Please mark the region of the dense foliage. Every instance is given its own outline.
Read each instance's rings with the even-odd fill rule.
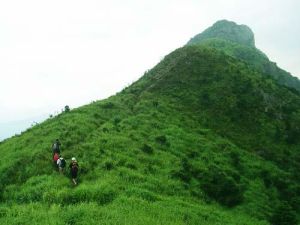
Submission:
[[[270,76],[275,79],[278,83],[296,90],[300,92],[300,81],[289,73],[283,70],[276,65],[276,63],[270,61],[267,56],[254,46],[254,35],[250,28],[244,25],[238,25],[233,22],[223,20],[217,22],[211,27],[199,34],[192,38],[186,45],[202,45],[214,48],[221,50],[232,57],[236,58],[245,62],[254,69],[266,76]]]
[[[252,47],[256,46],[255,45],[254,35],[252,31],[248,26],[244,25],[238,25],[234,22],[226,20],[222,20],[218,21],[210,27],[206,29],[206,30],[192,38],[188,43],[189,44],[197,44],[202,41],[207,39],[214,38],[219,38],[224,40],[228,40],[232,42]]]

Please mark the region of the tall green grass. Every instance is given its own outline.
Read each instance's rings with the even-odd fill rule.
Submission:
[[[250,69],[244,64],[213,49],[196,47],[188,47],[174,52],[136,83],[114,96],[61,114],[29,129],[21,134],[0,143],[0,188],[1,192],[0,215],[0,224],[148,224],[168,224],[251,225],[268,224],[281,215],[292,215],[299,210],[299,177],[296,168],[299,158],[295,151],[300,148],[297,142],[292,144],[285,139],[274,141],[276,133],[268,130],[277,127],[282,133],[297,132],[294,127],[287,128],[285,122],[272,118],[280,112],[287,116],[291,114],[287,111],[267,112],[256,109],[270,103],[265,103],[260,96],[253,95],[253,90],[268,92],[275,88],[274,98],[283,101],[279,96],[285,89],[272,81],[263,79],[260,74]],[[61,175],[53,168],[52,161],[51,144],[57,137],[62,143],[62,154],[69,163],[72,156],[77,157],[80,169],[77,187],[72,186],[68,169]],[[288,92],[283,95],[292,101],[285,109],[292,110],[300,99],[298,95]],[[254,88],[239,90],[234,89],[245,84]],[[289,206],[286,211],[279,212],[285,204]],[[297,117],[293,116],[284,121],[292,121]],[[243,105],[245,99],[249,104]],[[284,152],[289,158],[283,157]]]

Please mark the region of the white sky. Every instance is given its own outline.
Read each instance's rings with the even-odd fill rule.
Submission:
[[[246,24],[254,31],[256,39],[256,46],[267,54],[271,60],[277,62],[279,66],[296,76],[300,74],[300,31],[299,27],[300,17],[300,1],[296,0],[204,0],[112,0],[108,1],[94,0],[53,0],[49,1],[41,0],[0,0],[0,141],[1,139],[1,126],[4,131],[11,121],[24,120],[51,114],[67,105],[73,108],[114,94],[143,75],[144,71],[150,69],[167,54],[186,43],[193,36],[201,32],[218,20],[223,19],[233,20],[239,24]]]

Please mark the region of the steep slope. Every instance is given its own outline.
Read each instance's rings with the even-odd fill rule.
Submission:
[[[7,224],[208,224],[246,224],[297,224],[296,219],[299,214],[300,166],[299,147],[300,98],[299,93],[278,84],[271,76],[267,77],[248,63],[229,55],[225,51],[205,45],[192,45],[175,50],[134,84],[108,99],[96,102],[62,114],[32,128],[20,135],[0,143],[0,175],[1,185],[0,224]],[[68,177],[60,175],[52,169],[50,145],[55,138],[61,138],[64,158],[78,157],[80,167],[80,185],[75,188],[71,186]]]
[[[218,137],[208,130],[203,128],[187,115],[181,115],[174,104],[167,98],[152,95],[149,91],[138,94],[123,93],[109,99],[63,114],[29,130],[19,137],[15,137],[2,143],[0,147],[3,157],[1,161],[2,201],[1,212],[3,216],[0,219],[1,224],[100,224],[200,224],[268,224],[246,215],[245,209],[237,209],[230,211],[213,202],[220,201],[222,205],[231,206],[238,204],[243,200],[241,195],[244,191],[241,182],[231,177],[239,175],[232,163],[231,152],[238,151],[242,158],[253,157],[240,149],[228,140]],[[49,143],[57,136],[63,143],[63,153],[66,158],[77,156],[81,169],[79,186],[75,188],[71,187],[69,179],[54,172],[51,165]],[[221,184],[229,182],[231,188],[237,189],[224,200],[222,196],[206,195],[199,187],[201,178],[193,175],[199,173],[193,170],[200,170],[207,173],[208,163],[213,174],[206,174],[205,178],[210,179],[221,171],[227,175]],[[225,145],[228,149],[225,155],[220,155]],[[208,179],[204,184],[210,185],[212,181]],[[223,191],[226,186],[222,186],[218,192]],[[247,199],[251,200],[251,191]],[[191,167],[191,173],[186,169]]]
[[[267,56],[258,49],[255,46],[254,34],[250,28],[244,25],[238,25],[232,21],[222,20],[217,22],[211,27],[207,29],[203,32],[197,35],[190,40],[186,45],[203,45],[221,50],[225,52],[229,55],[238,59],[245,61],[249,65],[256,69],[267,76],[272,76],[278,83],[297,90],[300,91],[300,82],[298,78],[294,77],[289,73],[283,70],[276,65],[276,63],[270,61]]]

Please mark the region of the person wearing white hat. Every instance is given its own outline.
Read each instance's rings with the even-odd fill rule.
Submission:
[[[73,184],[76,185],[77,185],[77,181],[76,178],[77,180],[78,171],[79,167],[78,162],[77,162],[75,157],[71,157],[73,158],[70,160],[72,160],[69,166],[70,170],[70,172]]]
[[[66,162],[64,158],[60,155],[59,159],[57,161],[57,166],[59,170],[60,173],[63,174],[65,166],[66,166]]]

